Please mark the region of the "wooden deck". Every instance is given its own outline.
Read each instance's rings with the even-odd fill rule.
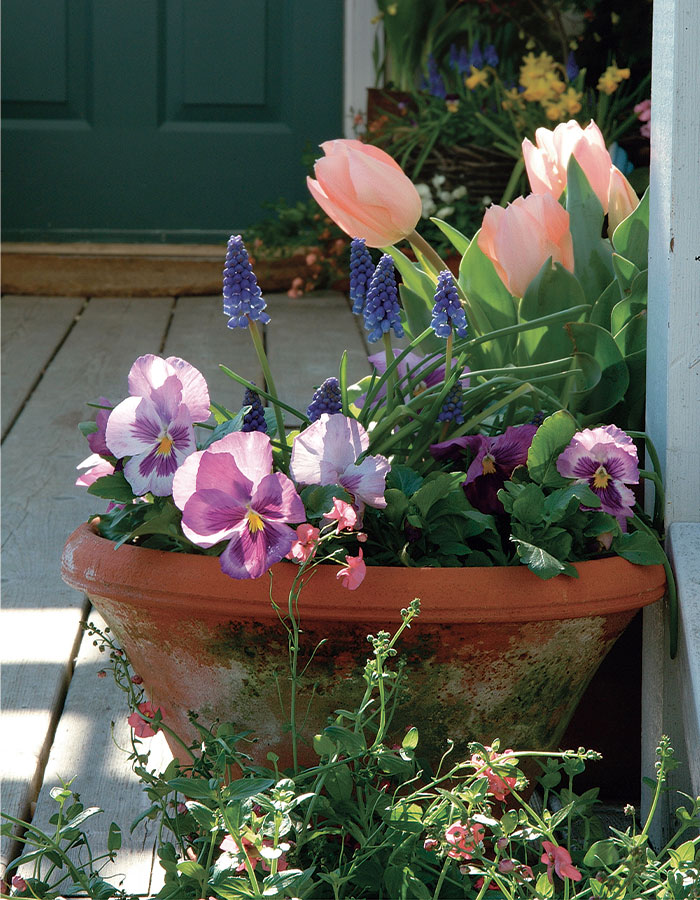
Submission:
[[[213,398],[234,409],[242,403],[242,388],[218,371],[219,362],[258,382],[261,378],[248,334],[226,329],[219,297],[81,298],[6,296],[2,298],[2,478],[3,484],[2,559],[2,695],[1,734],[2,810],[44,825],[55,808],[48,791],[62,780],[71,780],[85,806],[101,806],[106,812],[89,821],[96,850],[106,848],[106,835],[112,820],[121,826],[124,843],[116,865],[102,874],[132,892],[149,896],[159,889],[161,869],[154,862],[154,834],[142,823],[131,836],[128,827],[147,803],[120,747],[128,746],[125,700],[110,678],[96,677],[104,662],[81,627],[89,611],[85,598],[62,583],[58,572],[62,545],[72,530],[102,503],[75,486],[75,466],[90,453],[76,423],[91,416],[84,403],[103,395],[116,402],[126,396],[126,375],[135,357],[149,352],[183,357],[205,373]],[[285,295],[267,296],[272,322],[266,329],[267,348],[279,391],[291,404],[305,409],[315,385],[336,372],[342,349],[348,348],[348,376],[354,381],[367,371],[365,336],[342,294],[324,293],[291,300]],[[16,842],[2,838],[0,873],[20,848]],[[159,735],[151,741],[153,762],[168,759],[168,750]]]

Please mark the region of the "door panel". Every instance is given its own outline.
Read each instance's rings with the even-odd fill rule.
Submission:
[[[3,204],[4,240],[219,240],[262,215],[261,203],[284,196],[291,200],[307,196],[301,156],[305,148],[342,133],[342,0],[91,0],[3,0],[4,191]]]

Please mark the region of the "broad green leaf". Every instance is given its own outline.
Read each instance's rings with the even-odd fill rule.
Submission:
[[[207,873],[203,866],[192,860],[186,860],[177,864],[177,870],[183,874],[197,879],[201,881],[206,878]]]
[[[349,800],[352,795],[353,787],[354,783],[352,773],[347,765],[342,765],[329,771],[325,783],[327,791],[334,800]]]
[[[399,490],[408,497],[412,496],[420,487],[423,482],[424,478],[408,466],[398,464],[393,466],[387,476],[386,483],[387,488],[394,488]]]
[[[108,499],[117,502],[128,503],[134,499],[134,494],[133,490],[122,472],[116,473],[99,478],[86,489],[88,493],[104,499]]]
[[[392,246],[384,250],[391,255],[405,285],[419,297],[432,306],[432,300],[435,291],[436,281],[427,274],[416,264],[407,258],[400,250]]]
[[[647,320],[646,308],[638,313],[626,323],[622,329],[614,335],[615,342],[626,360],[628,356],[638,352],[645,352],[646,346]]]
[[[586,303],[582,288],[577,279],[559,263],[552,264],[551,257],[544,264],[533,281],[529,285],[520,303],[518,313],[518,322],[532,322],[546,315]],[[571,344],[564,327],[564,322],[522,332],[518,335],[516,347],[516,360],[518,365],[525,365],[564,358],[571,354]],[[586,311],[582,310],[574,320],[583,321],[586,317]]]
[[[121,848],[122,840],[122,834],[120,826],[117,823],[113,822],[110,824],[107,841],[107,848],[110,852],[119,850]]]
[[[612,237],[612,242],[616,252],[637,266],[640,271],[648,268],[649,205],[649,190],[647,189],[639,204],[632,214],[622,221],[615,230]]]
[[[545,419],[535,433],[528,452],[527,465],[530,476],[536,483],[548,486],[556,486],[568,483],[559,474],[556,468],[556,462],[561,452],[567,447],[577,430],[576,422],[571,414],[564,410],[560,410]]]
[[[448,223],[436,217],[431,217],[430,221],[434,223],[450,241],[456,250],[460,255],[464,254],[470,244],[470,240],[456,228]]]
[[[423,810],[420,805],[401,800],[392,809],[390,815],[391,822],[398,830],[414,833],[419,833],[425,828],[422,820],[423,814]]]
[[[389,522],[398,527],[399,527],[407,511],[409,502],[407,497],[401,490],[392,488],[387,488],[384,494],[384,498],[387,504],[384,510],[384,513]]]
[[[664,564],[666,557],[658,541],[646,532],[637,531],[635,532],[622,534],[613,540],[612,548],[615,553],[632,563],[642,565]]]
[[[303,489],[300,495],[306,509],[308,518],[314,519],[318,518],[333,510],[333,498],[348,499],[346,492],[340,487],[336,485],[310,485]]]
[[[639,268],[632,262],[617,254],[613,253],[612,258],[613,266],[620,293],[623,298],[631,288],[632,283],[639,272]]]
[[[512,809],[507,811],[501,816],[500,825],[505,835],[511,834],[516,828],[518,824],[518,811]]]
[[[289,869],[266,876],[263,881],[263,886],[262,897],[283,897],[292,896],[296,897],[302,893],[299,889],[302,883],[312,874],[312,870]]]
[[[340,749],[345,753],[352,756],[362,753],[366,750],[366,743],[362,734],[354,732],[344,727],[337,725],[329,725],[324,729],[323,734],[328,737],[337,744]]]
[[[544,900],[554,896],[554,886],[549,880],[546,872],[544,872],[538,876],[535,888],[535,896]]]
[[[317,755],[322,756],[330,756],[336,752],[336,747],[334,742],[328,737],[322,734],[315,734],[313,740],[313,747]]]
[[[199,826],[206,831],[212,831],[217,830],[219,824],[219,820],[217,816],[214,812],[204,805],[195,801],[189,801],[187,804],[188,811],[193,817]]]
[[[574,253],[574,273],[581,285],[588,302],[593,304],[613,279],[614,275],[612,264],[610,244],[601,237],[603,222],[603,209],[580,166],[572,153],[567,170],[567,196],[566,205],[570,218],[570,229],[572,237]]]
[[[459,273],[459,282],[473,305],[478,306],[494,330],[517,324],[515,299],[509,292],[499,277],[493,264],[478,246],[478,231],[463,256]]]
[[[626,325],[629,320],[641,312],[646,312],[648,291],[648,272],[645,270],[635,276],[627,295],[614,306],[611,312],[610,332],[615,336]]]
[[[671,867],[675,869],[681,867],[683,863],[691,863],[695,860],[696,848],[694,841],[690,840],[675,849],[670,849],[669,854],[671,862]]]
[[[202,779],[194,779],[183,777],[178,777],[168,781],[167,784],[171,789],[183,794],[186,797],[196,799],[216,799],[216,792],[209,784],[209,782]]]
[[[166,504],[158,511],[156,506],[152,507],[152,514],[147,514],[142,524],[130,532],[129,539],[139,536],[151,534],[172,534],[177,528],[181,519],[181,513],[172,503]]]
[[[415,750],[418,745],[419,737],[418,729],[414,727],[411,727],[404,737],[402,743],[402,747],[405,749]]]
[[[586,323],[570,323],[565,326],[574,345],[575,353],[585,353],[593,357],[601,370],[600,382],[591,390],[587,389],[571,392],[571,407],[592,416],[611,408],[623,398],[629,385],[629,373],[622,355],[611,334],[600,327]]]
[[[238,412],[234,417],[219,424],[209,433],[207,439],[202,445],[201,449],[205,449],[209,447],[214,443],[230,433],[240,431],[243,425],[243,420],[246,413],[250,407],[246,406]]]
[[[516,538],[511,538],[516,545],[518,557],[535,574],[543,580],[547,580],[559,574],[564,573],[578,578],[577,570],[570,564],[554,557],[541,548],[530,543]]]
[[[451,476],[446,473],[439,473],[437,476],[425,481],[412,497],[412,501],[416,506],[422,515],[426,516],[432,506],[444,497],[452,488],[453,480]]]
[[[512,511],[513,516],[524,523],[531,524],[537,524],[542,522],[544,510],[544,495],[540,487],[535,484],[527,484],[522,486],[518,494],[513,502]]]
[[[605,867],[612,867],[619,861],[619,853],[614,843],[609,840],[602,840],[596,842],[590,846],[584,858],[584,864],[588,866],[596,868],[602,865]]]
[[[594,303],[589,316],[589,322],[610,331],[611,313],[613,308],[620,300],[620,290],[617,281],[612,281]]]
[[[554,523],[558,522],[575,512],[582,505],[596,507],[600,506],[601,500],[586,484],[572,484],[567,487],[554,491],[546,497],[544,505],[544,514],[547,521]]]
[[[232,782],[225,788],[225,797],[227,802],[234,801],[241,801],[252,797],[274,786],[275,783],[274,779],[258,777],[240,779]]]

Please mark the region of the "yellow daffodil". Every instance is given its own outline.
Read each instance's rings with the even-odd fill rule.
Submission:
[[[630,75],[630,68],[619,69],[616,65],[610,65],[600,77],[597,86],[598,90],[608,95],[614,93],[622,80],[629,79]]]
[[[582,107],[581,102],[582,94],[570,86],[561,97],[559,102],[561,106],[568,115],[572,116],[581,111]]]
[[[488,86],[488,73],[482,69],[478,69],[471,65],[470,69],[471,73],[465,80],[465,85],[469,90],[473,90],[478,86]]]

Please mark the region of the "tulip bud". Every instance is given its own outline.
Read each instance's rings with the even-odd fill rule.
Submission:
[[[325,156],[316,161],[314,168],[315,179],[307,178],[307,184],[312,195],[330,218],[350,236],[363,238],[369,247],[387,247],[405,238],[414,231],[422,210],[420,197],[415,187],[392,157],[380,149],[356,140],[338,139],[321,144]]]

